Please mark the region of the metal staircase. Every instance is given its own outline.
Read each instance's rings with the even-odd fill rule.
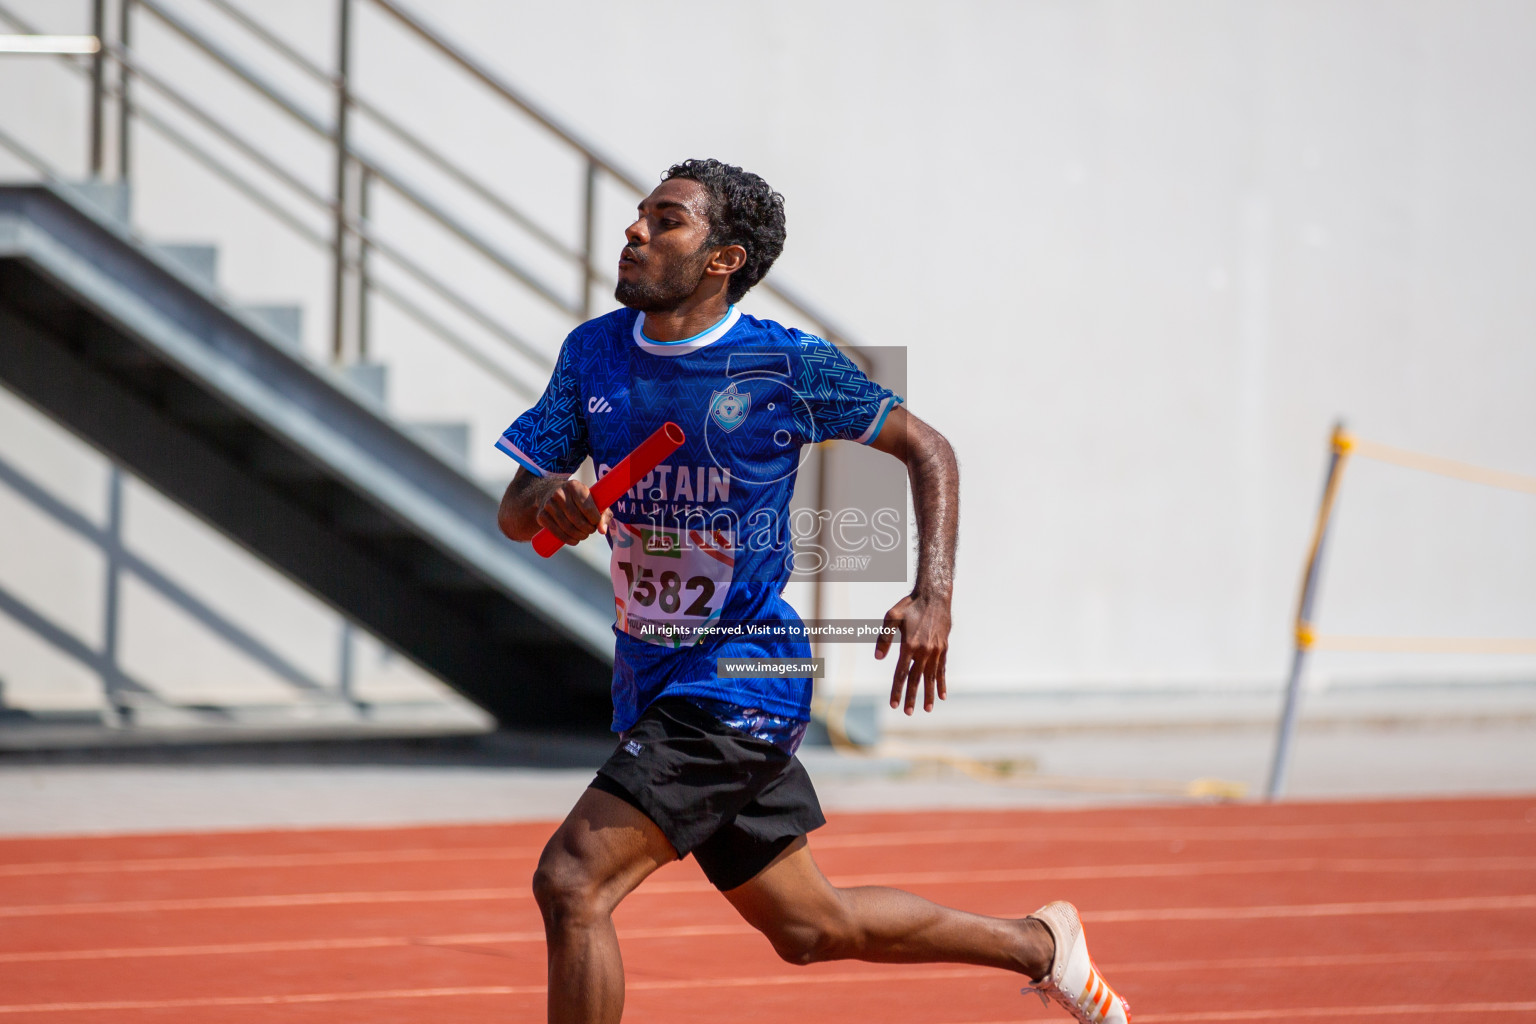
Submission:
[[[593,721],[606,702],[611,596],[604,576],[576,558],[536,565],[536,555],[498,536],[493,495],[386,417],[364,393],[299,356],[261,319],[223,304],[205,283],[172,260],[137,244],[63,188],[11,186],[0,189],[0,372],[7,385],[127,467],[435,673],[505,723],[534,724]]]
[[[611,593],[604,573],[573,552],[545,561],[500,537],[493,518],[499,488],[476,477],[460,450],[470,429],[451,408],[424,424],[392,416],[383,400],[380,336],[431,348],[475,379],[502,388],[504,408],[522,408],[541,390],[559,340],[612,285],[593,257],[603,208],[627,209],[643,191],[636,181],[394,0],[336,0],[335,65],[328,68],[233,0],[95,0],[90,7],[99,53],[55,58],[84,79],[90,101],[79,125],[89,140],[84,168],[49,154],[0,108],[0,147],[33,170],[34,182],[0,187],[0,377],[9,388],[453,686],[506,725],[595,724],[605,719],[611,654]],[[242,303],[219,288],[213,247],[154,244],[131,207],[148,151],[172,153],[232,195],[321,267],[323,303]],[[544,194],[530,206],[495,186],[368,89],[356,66],[368,40],[387,30],[482,103],[500,108],[513,131],[538,135],[551,178],[563,178],[576,210],[553,216]],[[276,147],[219,102],[230,90],[319,147]],[[833,340],[841,333],[782,289],[762,285],[765,301]],[[0,26],[24,34],[55,29],[32,24],[0,0]],[[203,88],[182,73],[193,58],[223,76],[220,88]],[[191,58],[159,60],[174,45]]]

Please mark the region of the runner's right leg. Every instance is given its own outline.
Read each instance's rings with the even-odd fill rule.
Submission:
[[[1051,968],[1054,943],[1046,924],[1030,919],[992,918],[948,908],[899,889],[873,886],[839,889],[830,884],[812,857],[805,838],[799,838],[751,881],[722,893],[747,922],[764,934],[784,960],[797,964],[846,959],[891,963],[962,963],[1010,970],[1034,979],[1045,975]]]
[[[1105,982],[1091,962],[1076,910],[1068,903],[1052,903],[1024,919],[993,918],[946,908],[903,890],[872,886],[838,889],[827,880],[811,856],[805,837],[799,838],[749,882],[723,893],[747,922],[765,934],[782,958],[796,964],[845,959],[892,963],[962,963],[995,967],[1023,974],[1036,983],[1029,988],[1055,1000],[1079,1020],[1091,1024],[1129,1024],[1129,1007]]]
[[[643,813],[609,793],[588,788],[543,850],[533,881],[534,894],[543,916],[548,950],[548,1019],[551,1024],[617,1024],[622,1014],[624,998],[623,966],[611,915],[620,901],[656,869],[678,857],[658,827]]]

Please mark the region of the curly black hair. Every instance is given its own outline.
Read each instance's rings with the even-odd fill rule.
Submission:
[[[746,251],[746,259],[741,269],[732,274],[728,287],[728,301],[736,303],[763,278],[782,251],[786,236],[786,222],[783,196],[772,189],[761,176],[713,159],[690,159],[674,165],[662,174],[662,180],[679,179],[693,180],[703,186],[710,196],[709,214],[710,233],[706,246],[741,245]]]

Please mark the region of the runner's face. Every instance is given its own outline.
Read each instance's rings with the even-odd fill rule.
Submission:
[[[626,243],[620,257],[615,298],[626,306],[653,314],[676,309],[697,290],[714,249],[706,244],[709,235],[708,196],[703,186],[692,180],[674,179],[663,182],[638,205],[638,217],[626,230]]]

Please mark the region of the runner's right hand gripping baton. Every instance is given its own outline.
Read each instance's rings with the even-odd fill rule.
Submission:
[[[600,513],[608,508],[682,445],[686,439],[684,432],[675,422],[667,421],[591,487],[590,494]],[[547,529],[541,528],[531,541],[537,554],[547,558],[565,544]]]

